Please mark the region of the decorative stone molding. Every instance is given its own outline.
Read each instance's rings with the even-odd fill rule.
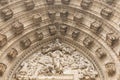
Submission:
[[[98,48],[96,51],[96,53],[97,57],[101,59],[107,56],[107,55],[103,49],[102,48]]]
[[[57,13],[53,10],[49,10],[48,13],[48,15],[51,21],[54,22],[56,14]]]
[[[102,12],[100,13],[102,17],[106,19],[110,19],[113,15],[113,11],[109,8],[104,8],[100,11]]]
[[[113,76],[116,72],[115,64],[113,62],[109,62],[111,63],[108,63],[105,65],[107,72],[109,76]]]
[[[75,40],[79,37],[80,33],[80,31],[78,30],[74,30],[72,34],[72,38]]]
[[[81,5],[81,6],[83,9],[87,9],[90,8],[93,2],[93,0],[82,0]]]
[[[61,0],[62,3],[66,5],[69,5],[71,0]]]
[[[61,19],[64,21],[66,21],[69,14],[70,13],[66,10],[62,10],[60,13]]]
[[[107,44],[111,46],[112,47],[113,47],[118,44],[119,40],[119,35],[118,37],[116,33],[108,33],[106,36],[106,38]]]
[[[63,36],[64,35],[67,33],[68,26],[66,25],[61,25],[60,28],[60,32]]]
[[[13,47],[7,55],[8,57],[12,59],[16,57],[18,55],[18,51],[14,48]]]
[[[88,48],[91,48],[92,47],[94,42],[92,38],[90,37],[86,37],[83,41],[84,46]]]
[[[40,14],[34,14],[33,17],[33,21],[34,25],[40,25],[41,21],[42,23],[42,18]]]
[[[35,35],[36,39],[38,40],[42,40],[44,37],[43,32],[42,34],[41,30],[36,30]]]
[[[5,21],[13,17],[13,11],[9,8],[4,8],[3,10],[2,8],[1,14]]]
[[[76,24],[79,24],[83,22],[83,15],[79,13],[78,12],[75,16],[74,14],[73,20],[74,20]]]
[[[91,23],[90,28],[93,32],[97,34],[101,32],[102,30],[102,23],[98,21],[94,21],[96,22]]]
[[[55,35],[57,32],[56,26],[55,25],[51,25],[47,28],[49,28],[49,31],[50,35]]]
[[[27,37],[25,38],[20,41],[20,45],[22,49],[28,49],[26,48],[30,47],[31,43],[31,40]]]
[[[0,34],[0,47],[3,47],[7,42],[7,36],[2,34]]]
[[[24,2],[26,9],[26,10],[30,10],[34,9],[35,5],[33,0],[25,0]]]
[[[24,30],[24,25],[19,21],[15,21],[12,25],[12,31],[13,31],[15,35],[17,35],[21,34]]]
[[[1,63],[0,64],[0,75],[1,77],[4,73],[7,67],[5,64]]]

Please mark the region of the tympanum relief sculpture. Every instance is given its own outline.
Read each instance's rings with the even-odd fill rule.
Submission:
[[[20,66],[16,72],[16,74],[14,76],[14,80],[44,80],[48,79],[53,80],[53,77],[56,80],[63,80],[67,79],[68,80],[96,80],[97,77],[99,77],[99,75],[96,69],[92,63],[78,51],[74,48],[64,43],[59,42],[59,39],[56,40],[56,41],[45,46],[41,47],[41,50],[31,56],[22,62]],[[61,79],[64,78],[66,78],[65,79]],[[58,77],[61,76],[63,77]]]

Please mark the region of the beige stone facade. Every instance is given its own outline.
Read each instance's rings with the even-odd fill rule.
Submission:
[[[120,80],[120,0],[0,0],[0,80]]]

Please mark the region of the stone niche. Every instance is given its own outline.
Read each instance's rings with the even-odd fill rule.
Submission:
[[[43,32],[42,34],[41,30],[36,30],[35,32],[35,36],[37,40],[42,40],[44,37]]]
[[[18,51],[14,48],[13,47],[7,55],[8,57],[12,59],[16,57],[18,55]]]
[[[42,19],[41,14],[34,14],[33,17],[33,21],[34,25],[40,25],[40,22],[42,22]]]
[[[62,3],[66,5],[69,5],[71,0],[61,0]]]
[[[111,62],[107,63],[106,62],[105,67],[107,72],[109,76],[113,76],[116,72],[115,63]]]
[[[80,35],[80,31],[78,30],[74,30],[72,33],[72,37],[74,40],[78,39],[79,35]]]
[[[5,21],[8,20],[13,17],[13,11],[9,8],[4,8],[3,10],[2,8],[1,14],[3,18]]]
[[[107,55],[103,49],[102,48],[98,48],[95,53],[96,53],[97,57],[101,59],[107,56]]]
[[[115,33],[108,33],[106,36],[106,40],[108,45],[112,47],[116,46],[119,42],[119,36]]]
[[[57,13],[53,10],[49,10],[48,12],[48,16],[52,22],[54,22],[56,14]]]
[[[55,0],[46,0],[47,4],[49,5],[53,5],[55,2]]]
[[[106,19],[110,19],[113,15],[113,10],[112,12],[111,8],[104,8],[100,11],[102,12],[100,13],[102,17]]]
[[[0,34],[0,47],[3,47],[7,42],[7,36],[2,34]]]
[[[7,66],[5,64],[1,63],[0,64],[0,76],[2,76],[7,68]]]
[[[19,21],[15,21],[12,25],[12,29],[15,35],[21,34],[24,30],[24,25]]]
[[[34,9],[35,5],[34,1],[32,0],[25,0],[24,2],[26,9],[26,10],[30,10]]]
[[[50,35],[55,35],[57,33],[57,29],[55,25],[51,25],[48,27]]]
[[[20,41],[20,45],[22,49],[28,49],[26,48],[30,47],[31,43],[32,43],[30,39],[27,37],[25,38],[24,39]]]
[[[90,37],[86,37],[83,41],[84,46],[90,49],[93,45],[94,42],[92,38]]]
[[[68,26],[66,25],[61,25],[60,28],[60,32],[63,36],[64,35],[67,33]]]
[[[99,34],[102,30],[102,23],[99,21],[93,21],[95,22],[91,23],[90,28],[94,33]]]
[[[69,14],[70,13],[66,10],[63,10],[60,12],[60,16],[63,21],[66,21]]]
[[[90,8],[93,2],[93,0],[82,0],[81,5],[81,6],[83,9],[87,9]]]
[[[76,24],[81,24],[83,21],[83,15],[79,13],[78,12],[75,16],[74,14],[73,21],[75,21]]]

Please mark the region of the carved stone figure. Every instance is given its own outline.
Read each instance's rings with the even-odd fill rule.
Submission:
[[[42,22],[42,18],[40,14],[34,14],[33,17],[33,23],[36,25],[40,25],[40,22]]]
[[[31,40],[30,39],[26,37],[25,39],[24,37],[24,39],[20,41],[20,46],[23,48],[21,49],[25,49],[28,48],[31,44]]]
[[[4,8],[1,12],[1,14],[5,21],[6,20],[7,20],[13,17],[13,11],[9,8]]]
[[[77,39],[80,33],[80,31],[78,30],[74,30],[72,34],[72,38],[75,39]]]
[[[15,21],[12,25],[12,29],[15,35],[21,34],[24,30],[24,26],[21,22],[17,21]]]
[[[74,16],[73,20],[74,20],[76,24],[78,24],[82,23],[83,19],[83,15],[79,13],[75,15]]]
[[[61,0],[62,3],[66,5],[69,5],[71,0]]]
[[[24,2],[26,9],[26,10],[30,10],[34,9],[35,5],[33,0],[25,0]]]
[[[107,63],[105,66],[108,74],[110,76],[114,75],[116,72],[115,64],[112,62],[111,63]]]
[[[38,29],[35,33],[36,39],[38,40],[42,40],[44,36],[42,32],[39,30]]]
[[[112,47],[113,47],[118,44],[119,40],[119,35],[118,37],[116,33],[108,33],[106,36],[106,40],[109,46],[110,45]]]
[[[113,11],[109,8],[104,8],[100,11],[102,12],[100,13],[102,17],[106,19],[110,19],[112,17],[113,13]]]
[[[68,27],[67,25],[61,25],[60,27],[60,31],[62,35],[65,35],[67,31]]]
[[[81,5],[81,6],[83,9],[87,9],[90,8],[91,4],[92,6],[92,1],[94,0],[82,0]]]
[[[7,36],[2,34],[0,34],[0,47],[3,47],[7,42]]]
[[[102,30],[102,23],[98,21],[94,21],[96,22],[91,23],[90,28],[93,32],[98,33],[100,33]]]
[[[101,59],[107,56],[103,49],[102,48],[98,48],[96,51],[96,53],[97,57]]]
[[[55,1],[56,0],[46,0],[47,4],[49,5],[53,5]]]
[[[14,48],[13,47],[7,55],[8,57],[13,59],[14,58],[18,55],[18,51]]]
[[[16,71],[19,71],[15,73],[15,80],[24,80],[28,79],[32,80],[33,78],[37,80],[40,79],[46,80],[48,76],[54,77],[55,79],[59,79],[60,75],[61,76],[73,74],[75,79],[76,80],[95,80],[97,78],[98,74],[97,70],[95,68],[90,61],[86,58],[73,48],[66,44],[62,43],[59,42],[59,39],[56,40],[56,41],[49,44],[43,47],[42,50],[47,52],[45,53],[41,52],[37,53],[34,54],[22,62],[20,66],[22,66]],[[55,77],[57,74],[59,77]],[[64,77],[61,78],[64,79]],[[55,48],[58,47],[60,48]],[[45,78],[42,78],[43,77]]]
[[[53,10],[49,10],[48,13],[48,15],[51,21],[54,22],[56,14],[57,13]]]
[[[7,67],[5,64],[1,63],[0,64],[0,75],[1,77],[4,73]]]
[[[69,14],[67,10],[62,10],[60,14],[62,20],[65,21],[66,21]]]
[[[94,42],[92,38],[91,37],[87,37],[83,40],[83,45],[84,43],[85,47],[90,48],[92,47]]]
[[[56,26],[55,25],[51,25],[47,28],[49,28],[49,31],[50,35],[55,35],[57,32]]]

